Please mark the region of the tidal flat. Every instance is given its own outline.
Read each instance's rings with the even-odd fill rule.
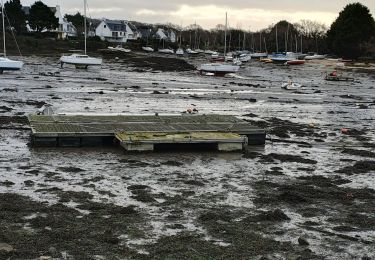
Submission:
[[[189,59],[162,58],[157,55],[132,54],[124,57],[105,57],[103,67],[80,70],[67,66],[61,69],[58,63],[59,57],[26,56],[23,72],[6,72],[0,78],[0,259],[30,259],[46,256],[56,259],[359,259],[375,259],[375,70],[351,67],[344,72],[355,78],[354,82],[326,82],[323,77],[333,66],[323,62],[309,62],[303,66],[289,67],[252,61],[244,66],[237,75],[222,78],[201,76],[194,70],[194,66],[206,61],[204,57]],[[56,113],[75,114],[179,114],[194,106],[201,114],[222,114],[235,115],[267,130],[267,144],[263,147],[251,147],[243,153],[193,152],[164,152],[140,154],[126,153],[118,147],[71,149],[35,148],[30,145],[30,129],[26,116],[35,112],[45,104],[51,105]],[[290,79],[304,85],[299,91],[282,90],[280,85]]]

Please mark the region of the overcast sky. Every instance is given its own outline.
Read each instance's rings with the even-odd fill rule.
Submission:
[[[294,22],[304,19],[315,20],[330,25],[337,16],[339,12],[347,3],[354,2],[360,2],[368,7],[373,15],[375,14],[375,0],[350,1],[338,0],[237,0],[184,0],[139,0],[135,1],[127,0],[88,0],[89,10],[89,15],[93,18],[106,18],[126,20],[134,20],[142,22],[155,23],[162,23],[171,22],[177,24],[182,24],[185,26],[196,22],[205,28],[213,28],[218,23],[224,24],[225,20],[225,12],[228,12],[228,21],[231,27],[239,27],[243,29],[247,29],[256,30],[265,28],[269,25],[283,19]],[[43,2],[50,6],[60,5],[63,13],[75,13],[78,11],[83,12],[83,0],[43,0]],[[36,0],[21,0],[22,4],[27,5],[31,4]]]

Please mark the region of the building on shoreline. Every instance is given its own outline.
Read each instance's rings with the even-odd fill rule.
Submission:
[[[65,39],[69,37],[77,37],[77,30],[75,26],[70,22],[66,21],[68,20],[62,16],[61,10],[59,5],[57,5],[56,8],[55,15],[59,20],[59,27],[56,31],[59,39]]]
[[[176,33],[172,30],[166,30],[162,28],[159,28],[156,33],[155,32],[154,38],[159,39],[161,41],[163,40],[168,42],[175,43],[176,41]]]
[[[101,23],[96,27],[95,32],[96,36],[100,37],[101,40],[110,42],[119,43],[125,43],[129,40],[136,40],[141,38],[141,34],[140,34],[135,26],[128,22],[124,21],[111,20],[107,19],[103,19]]]

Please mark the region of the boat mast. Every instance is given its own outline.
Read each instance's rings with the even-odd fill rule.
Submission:
[[[284,38],[285,42],[285,55],[287,51],[287,34],[286,33],[284,34],[285,40]]]
[[[84,27],[85,43],[84,42],[85,47],[84,45],[85,51],[84,49],[85,56],[87,53],[87,20],[86,16],[87,0],[84,0]]]
[[[182,42],[182,22],[181,20],[180,34],[179,48],[181,48]]]
[[[226,14],[225,29],[225,42],[224,46],[225,44],[224,49],[224,57],[226,57],[226,53],[227,43],[227,12]]]
[[[268,52],[268,50],[266,41],[265,37],[263,38],[264,40],[265,50],[267,54]]]
[[[2,7],[2,25],[3,29],[2,27],[3,31],[3,45],[4,51],[3,51],[4,53],[3,54],[6,59],[6,42],[5,27],[5,18],[4,20],[5,13],[4,4],[3,0],[1,1]]]
[[[194,24],[195,29],[194,44],[194,49],[197,49],[197,25],[195,20],[195,26]]]
[[[289,34],[289,22],[288,25],[286,34],[285,45],[286,51],[284,52],[288,52],[288,48]]]
[[[245,50],[246,38],[246,33],[244,30],[243,41],[243,50]]]
[[[280,52],[279,51],[278,44],[278,28],[276,23],[276,53]]]
[[[240,52],[241,48],[241,34],[239,34],[239,38],[238,47],[239,45],[238,49]]]

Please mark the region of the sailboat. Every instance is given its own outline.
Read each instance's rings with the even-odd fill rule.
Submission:
[[[4,56],[2,57],[0,57],[0,74],[1,74],[6,70],[18,70],[22,69],[23,65],[23,62],[21,61],[17,61],[7,58],[6,51],[6,44],[5,25],[5,17],[4,19],[5,13],[4,4],[3,0],[2,0],[1,5],[2,3],[2,21],[3,27],[2,25],[3,34],[3,38]]]
[[[86,23],[87,18],[86,14],[87,4],[87,0],[84,0],[84,27],[85,45],[84,54],[73,54],[68,56],[64,56],[64,54],[60,59],[60,63],[62,68],[64,64],[68,64],[75,65],[77,69],[78,68],[88,68],[88,66],[101,66],[102,64],[102,59],[98,58],[91,57],[87,55],[87,21]]]
[[[177,57],[178,56],[182,56],[184,55],[184,51],[182,47],[182,25],[181,23],[180,36],[179,43],[179,47],[176,52]]]
[[[212,73],[215,75],[225,75],[229,73],[237,73],[241,66],[228,63],[210,63],[208,64],[202,64],[199,69],[199,70],[201,74],[206,73]],[[227,18],[227,12],[226,14],[225,33],[225,38],[224,57],[228,56],[227,55],[226,51],[227,43],[227,23],[228,25]]]
[[[148,46],[149,44],[149,35],[150,31],[147,32],[147,37],[146,46],[143,46],[142,49],[143,51],[147,52],[151,53],[149,52],[154,52],[154,49],[152,47]],[[150,30],[149,28],[148,30]]]

